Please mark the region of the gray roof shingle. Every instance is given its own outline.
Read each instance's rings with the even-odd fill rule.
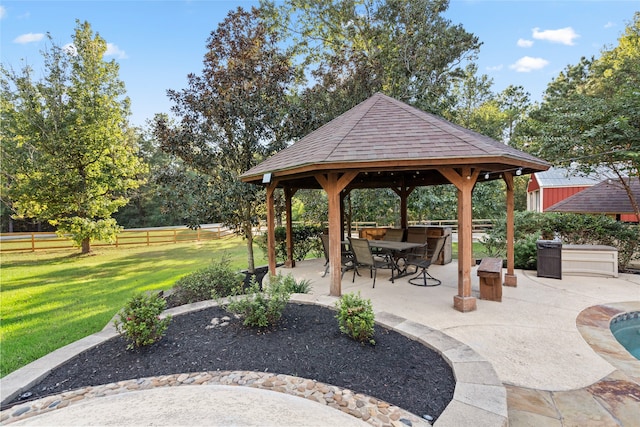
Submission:
[[[390,162],[397,165],[399,161],[423,161],[425,165],[479,164],[485,161],[499,166],[525,166],[533,172],[547,169],[549,165],[544,161],[514,148],[472,131],[465,129],[446,120],[413,107],[382,94],[378,93],[284,149],[243,174],[241,178],[246,181],[254,181],[265,173],[272,172],[280,176],[293,174],[300,170],[325,170],[336,164],[341,168],[357,167],[361,169],[368,163]]]

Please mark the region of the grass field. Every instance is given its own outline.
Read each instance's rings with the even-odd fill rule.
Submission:
[[[79,255],[78,250],[65,250],[1,254],[0,263],[0,378],[5,375],[61,347],[102,329],[135,293],[142,291],[167,290],[182,276],[220,259],[225,255],[229,257],[234,268],[240,270],[247,267],[246,242],[236,236],[213,241],[119,248],[96,248],[92,255]],[[255,266],[267,264],[262,251],[255,247]],[[482,245],[474,242],[474,256],[482,255]],[[457,244],[453,242],[453,257],[457,258]]]
[[[3,376],[60,347],[101,330],[124,305],[129,298],[140,291],[167,290],[182,276],[222,258],[224,253],[229,257],[234,268],[243,269],[247,266],[246,242],[236,237],[201,243],[187,243],[121,248],[97,248],[92,255],[79,255],[77,250],[64,250],[47,252],[2,254],[0,273],[0,376]],[[255,247],[255,266],[266,264],[262,251]]]

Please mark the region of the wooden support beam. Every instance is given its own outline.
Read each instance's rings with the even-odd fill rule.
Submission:
[[[293,195],[297,192],[297,189],[289,187],[284,187],[285,200],[286,222],[286,237],[287,259],[285,263],[285,267],[291,268],[295,267],[295,261],[293,257],[293,253],[294,245],[293,241],[292,218],[292,199]]]
[[[400,223],[400,228],[406,229],[408,227],[408,223],[407,210],[408,210],[407,203],[408,198],[413,191],[415,190],[416,186],[407,186],[403,184],[401,187],[391,188],[400,198],[400,216],[401,214]]]
[[[268,185],[266,189],[267,219],[267,247],[269,271],[270,275],[276,275],[276,262],[275,239],[275,209],[274,194],[277,184],[276,180]]]
[[[329,236],[330,287],[330,296],[341,296],[341,214],[340,209],[341,191],[357,176],[357,172],[347,172],[343,174],[335,173],[322,174],[316,175],[316,178],[327,194],[328,204]]]
[[[450,168],[439,170],[441,174],[447,178],[458,190],[458,293],[454,298],[454,308],[459,311],[464,312],[472,311],[476,309],[476,298],[471,295],[471,277],[472,243],[473,239],[472,232],[472,192],[480,172],[480,169],[473,170],[469,167],[465,167],[457,171]]]
[[[515,287],[517,286],[517,277],[514,272],[515,261],[514,258],[514,241],[515,237],[514,224],[514,180],[512,172],[506,172],[502,174],[506,185],[506,208],[507,212],[506,223],[507,227],[506,231],[507,251],[507,272],[504,277],[504,285]]]

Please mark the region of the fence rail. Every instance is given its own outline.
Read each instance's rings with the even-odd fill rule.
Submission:
[[[177,243],[215,240],[233,234],[228,228],[221,226],[207,226],[194,230],[183,227],[169,228],[123,230],[118,234],[114,243],[98,242],[92,243],[92,247],[120,247],[134,245],[149,245],[163,243]],[[59,249],[71,249],[75,247],[68,237],[60,237],[50,232],[33,232],[31,233],[0,233],[0,253],[23,251],[31,251]]]
[[[458,229],[458,220],[427,220],[425,221],[410,221],[408,225],[422,225],[433,226],[450,227],[452,228],[452,232],[457,233]],[[481,233],[489,231],[493,228],[493,223],[491,219],[472,219],[472,233]]]
[[[149,246],[153,244],[168,243],[176,243],[215,240],[233,234],[227,227],[217,226],[207,226],[194,230],[183,227],[147,229],[138,229],[124,230],[117,235],[115,243],[99,242],[92,243],[92,247],[120,247],[134,245],[144,245]],[[50,232],[34,232],[30,233],[0,233],[0,253],[24,251],[34,252],[39,250],[68,249],[74,248],[71,240],[66,237],[60,237]],[[420,225],[450,227],[455,234],[458,229],[458,220],[431,220],[429,221],[409,221],[410,226]],[[483,233],[494,227],[490,219],[477,219],[472,222],[473,233]],[[357,235],[362,228],[379,228],[378,222],[352,222],[352,233]],[[255,231],[259,235],[265,227],[260,225]]]

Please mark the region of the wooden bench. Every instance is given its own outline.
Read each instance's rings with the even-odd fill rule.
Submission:
[[[480,299],[501,302],[502,294],[502,268],[503,260],[500,258],[483,258],[478,266],[477,275],[479,277],[480,287]]]

